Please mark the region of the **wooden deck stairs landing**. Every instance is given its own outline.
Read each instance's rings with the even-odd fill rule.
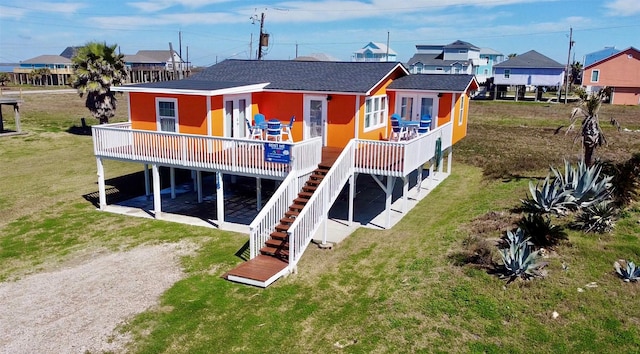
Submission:
[[[288,270],[289,245],[288,232],[289,228],[306,205],[309,200],[332,166],[340,152],[339,150],[328,150],[323,151],[323,158],[317,169],[313,171],[309,178],[305,183],[297,197],[289,207],[288,210],[270,235],[270,239],[268,239],[260,250],[260,255],[240,265],[226,274],[226,279],[232,281],[260,287],[266,287],[281,277],[287,274]]]

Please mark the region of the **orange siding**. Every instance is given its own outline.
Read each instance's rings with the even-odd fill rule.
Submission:
[[[332,95],[332,99],[327,102],[328,117],[327,138],[327,146],[336,147],[343,147],[347,145],[350,139],[354,138],[355,124],[354,120],[355,116],[355,96],[351,95]]]
[[[439,99],[438,104],[438,111],[437,128],[445,124],[451,120],[451,109],[452,99],[453,93],[447,93],[442,95]]]
[[[202,96],[180,95],[166,95],[147,93],[130,93],[130,104],[132,129],[157,130],[156,97],[171,98],[177,99],[179,133],[206,135],[206,119],[207,115],[206,108],[206,99]]]
[[[612,98],[612,104],[631,105],[636,105],[640,104],[640,87],[638,88],[615,87],[613,91]]]
[[[619,53],[611,58],[591,67],[586,68],[583,74],[583,85],[588,86],[608,86],[614,88],[613,104],[624,104],[637,105],[640,101],[640,52],[630,48],[629,49]],[[599,70],[599,77],[597,82],[591,82],[593,70]]]
[[[467,132],[468,112],[469,105],[470,101],[467,94],[458,95],[455,106],[454,111],[453,127],[453,131],[452,144],[454,144],[466,136]],[[460,125],[460,116],[459,118],[460,111],[460,106],[464,101],[464,108],[462,122]]]
[[[214,96],[210,98],[211,100],[211,122],[212,120],[211,129],[211,136],[224,136],[224,109],[223,96]]]
[[[294,141],[301,141],[303,138],[303,106],[304,102],[302,93],[272,93],[262,92],[252,94],[252,106],[253,114],[259,113],[264,114],[266,119],[277,119],[284,123],[288,124],[292,115],[295,115],[295,120],[292,131]]]

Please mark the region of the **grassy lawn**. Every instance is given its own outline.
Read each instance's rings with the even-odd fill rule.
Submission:
[[[640,352],[640,284],[624,283],[613,275],[613,262],[624,257],[640,263],[640,204],[624,212],[612,234],[590,235],[568,230],[568,238],[549,254],[546,278],[508,284],[480,268],[456,265],[454,257],[464,241],[491,212],[509,213],[526,194],[529,178],[544,177],[550,164],[559,165],[563,158],[577,159],[581,150],[564,131],[554,134],[558,127],[567,125],[571,107],[541,103],[471,102],[469,136],[455,147],[453,174],[391,230],[360,229],[332,250],[308,249],[298,266],[298,273],[280,280],[265,290],[224,281],[220,276],[242,260],[234,255],[248,239],[246,235],[98,212],[86,197],[97,190],[91,137],[69,133],[88,113],[78,95],[25,95],[21,121],[26,135],[0,138],[0,280],[9,280],[54,267],[64,261],[81,259],[100,249],[120,250],[143,244],[188,239],[201,246],[197,254],[182,259],[187,276],[164,294],[159,306],[134,318],[119,330],[131,332],[135,340],[128,351],[139,353],[280,352],[482,352],[511,353]],[[640,133],[620,132],[606,125],[609,146],[596,151],[597,156],[621,161],[640,150]],[[640,129],[640,107],[602,107],[603,126],[612,116],[628,129]],[[140,165],[108,162],[108,179],[141,171]],[[121,98],[116,121],[125,119],[127,109],[125,100]],[[486,232],[487,237],[499,237],[504,228]]]

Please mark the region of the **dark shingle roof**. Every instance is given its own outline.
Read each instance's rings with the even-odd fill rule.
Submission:
[[[462,49],[460,48],[475,50],[480,50],[480,48],[475,46],[472,44],[464,41],[458,40],[456,41],[451,43],[445,46],[444,48],[451,49]]]
[[[450,66],[456,63],[468,63],[468,60],[442,60],[442,54],[415,54],[407,63],[408,66],[413,65],[417,63],[421,63],[428,66]]]
[[[241,60],[229,59],[207,68],[184,81],[201,80],[219,82],[236,82],[244,84],[270,83],[264,89],[271,90],[320,91],[363,93],[367,92],[383,79],[397,66],[403,66],[399,63],[389,62],[338,62],[306,61],[274,60]]]
[[[70,64],[71,60],[65,57],[60,56],[56,55],[42,55],[37,57],[22,61],[21,64]]]
[[[474,75],[452,74],[454,75],[436,74],[412,74],[395,80],[387,87],[391,89],[418,90],[443,91],[450,92],[462,92],[466,90],[469,85],[474,79]]]
[[[533,50],[525,53],[511,58],[501,63],[494,65],[494,68],[564,68],[565,66]]]

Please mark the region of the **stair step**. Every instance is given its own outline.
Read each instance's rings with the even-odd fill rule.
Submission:
[[[299,204],[295,203],[289,206],[289,208],[290,211],[298,211],[298,212],[302,210],[303,209],[305,205],[303,204]]]
[[[317,187],[322,181],[322,179],[309,179],[306,183],[307,185]]]
[[[332,166],[333,165],[326,164],[328,163],[324,163],[320,162],[322,163],[318,164],[319,169],[330,170]]]
[[[288,241],[280,240],[270,239],[265,242],[265,246],[283,250],[288,250],[289,248],[289,243]]]
[[[305,206],[304,205],[310,200],[307,198],[296,198],[295,200],[294,198],[294,203],[297,204]]]
[[[275,230],[278,231],[284,232],[288,231],[291,225],[281,224],[279,224],[275,226]]]
[[[285,216],[289,217],[293,217],[294,218],[298,216],[299,215],[299,211],[292,210],[288,210],[290,211],[285,212]]]
[[[262,254],[275,256],[284,258],[288,258],[289,254],[289,250],[281,250],[277,248],[273,247],[266,246],[259,249]]]
[[[295,223],[295,217],[290,217],[288,216],[280,219],[280,223],[285,224],[293,224],[294,221]],[[286,216],[286,213],[285,214]]]
[[[288,239],[288,235],[286,232],[274,231],[276,232],[272,232],[270,235],[271,238],[277,240],[286,240]]]
[[[317,168],[312,172],[312,176],[313,174],[322,175],[326,175],[328,173],[329,169],[325,168]]]
[[[317,188],[317,186],[315,185],[304,185],[302,188],[303,191],[308,192],[314,192]]]
[[[298,194],[299,197],[309,199],[313,194],[313,192],[305,192],[303,191]]]

